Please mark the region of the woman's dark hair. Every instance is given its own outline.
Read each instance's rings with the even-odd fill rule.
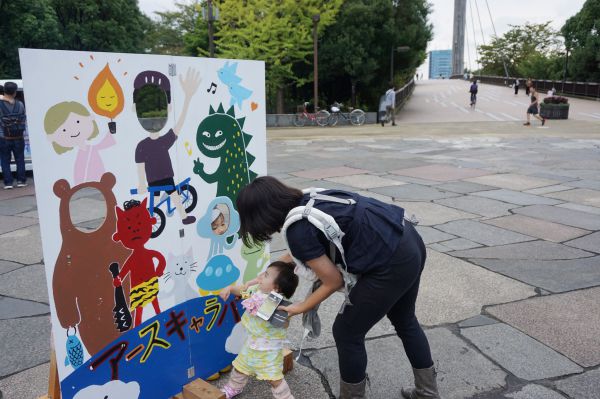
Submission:
[[[279,291],[284,297],[288,298],[292,297],[298,285],[299,281],[298,276],[294,273],[295,265],[294,263],[289,263],[281,261],[276,261],[267,266],[274,268],[278,271],[278,276],[275,278],[274,283],[277,287]]]
[[[287,186],[275,178],[268,176],[263,176],[255,179],[240,191],[236,201],[236,206],[240,216],[240,228],[239,233],[245,245],[251,247],[253,243],[261,243],[270,240],[272,235],[281,229],[288,213],[291,209],[299,205],[303,194],[300,190]]]

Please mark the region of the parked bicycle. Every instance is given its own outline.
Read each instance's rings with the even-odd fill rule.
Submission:
[[[308,121],[313,122],[320,126],[327,126],[330,115],[328,111],[324,110],[320,110],[317,112],[309,112],[307,109],[309,102],[304,102],[303,106],[299,106],[299,112],[294,116],[293,123],[295,126],[300,127],[304,126]]]
[[[164,186],[156,186],[147,188],[149,196],[148,209],[151,217],[156,217],[157,221],[152,227],[151,237],[156,239],[162,232],[166,225],[166,217],[165,212],[160,208],[164,205],[168,216],[171,217],[176,209],[171,203],[171,198],[165,191],[176,190],[179,195],[186,213],[190,213],[196,207],[198,198],[195,188],[189,184],[191,178],[189,177],[184,180],[175,186],[168,185]],[[162,190],[166,193],[162,196],[155,205],[155,198]],[[137,188],[129,190],[132,195],[138,194]]]
[[[343,105],[335,101],[331,106],[331,114],[328,121],[329,125],[333,126],[337,125],[337,124],[340,119],[344,119],[345,121],[349,122],[353,125],[358,126],[365,124],[365,112],[360,109],[354,109],[350,108],[350,112],[344,113],[341,110]]]

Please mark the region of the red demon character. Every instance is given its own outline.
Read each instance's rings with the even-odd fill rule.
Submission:
[[[131,274],[130,308],[134,316],[134,327],[141,323],[144,306],[151,302],[157,315],[161,312],[158,299],[159,285],[158,278],[163,275],[166,265],[166,261],[163,255],[157,251],[145,248],[144,245],[149,241],[152,230],[152,225],[156,223],[156,218],[151,217],[146,207],[147,198],[141,204],[136,200],[129,201],[124,204],[125,211],[116,206],[117,218],[117,230],[113,235],[113,241],[119,241],[127,248],[131,249],[132,253],[127,259],[118,275],[112,283],[118,288],[127,274]],[[155,270],[155,258],[159,262]]]

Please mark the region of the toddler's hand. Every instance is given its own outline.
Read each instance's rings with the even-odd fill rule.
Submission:
[[[225,288],[219,292],[219,295],[223,301],[226,301],[229,297],[231,293],[231,287],[227,287]]]

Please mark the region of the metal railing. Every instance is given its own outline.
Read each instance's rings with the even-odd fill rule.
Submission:
[[[402,109],[405,104],[413,92],[415,87],[415,83],[414,79],[412,79],[400,89],[396,90],[395,105],[395,113]],[[379,120],[380,114],[384,108],[386,107],[382,105],[386,102],[386,95],[384,94],[380,97],[379,106],[379,110],[380,110],[377,114],[377,123],[379,123],[380,119]]]
[[[553,88],[560,94],[582,97],[593,99],[600,100],[600,83],[590,82],[576,82],[557,80],[550,80],[532,79],[533,85],[537,91],[543,93]],[[474,76],[483,83],[506,86],[512,85],[516,77],[484,76]],[[527,79],[525,78],[519,77],[520,87],[523,88]],[[454,76],[451,78],[462,78],[462,74],[461,76]]]

